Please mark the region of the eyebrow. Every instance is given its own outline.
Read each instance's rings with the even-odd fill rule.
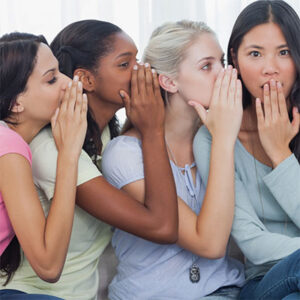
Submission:
[[[118,58],[126,56],[130,56],[135,55],[131,52],[127,52],[123,53],[117,56],[116,59],[118,59]]]
[[[209,57],[204,57],[198,60],[197,63],[200,63],[201,61],[208,60],[213,60],[217,58],[213,56],[207,56]],[[225,54],[223,52],[221,58],[221,59],[224,58]]]
[[[263,47],[253,44],[254,45],[250,45],[246,47],[245,46],[245,50],[250,49],[248,48],[253,48],[261,50],[262,48],[263,50]],[[283,44],[277,47],[276,48],[276,49],[280,49],[288,47],[288,46],[287,44]]]
[[[48,70],[42,75],[44,76],[50,72],[54,72],[56,69],[57,68],[53,68]]]

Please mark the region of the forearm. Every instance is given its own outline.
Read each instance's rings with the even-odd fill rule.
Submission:
[[[177,236],[178,218],[177,197],[175,185],[171,168],[168,156],[163,132],[153,133],[142,137],[142,148],[144,164],[145,184],[145,201],[144,205],[149,209],[156,220],[157,226],[160,226],[162,231],[164,230],[173,232],[173,236]]]
[[[44,234],[44,255],[43,264],[40,266],[45,270],[49,270],[50,273],[55,274],[55,273],[60,274],[63,267],[70,239],[74,215],[77,176],[78,162],[78,158],[69,156],[59,152],[57,160],[56,181],[55,190],[48,216],[46,220]]]
[[[232,225],[234,210],[234,145],[230,145],[224,141],[213,139],[211,148],[210,165],[206,192],[200,213],[197,219],[196,230],[199,237],[207,246],[208,251],[213,250],[217,252],[225,254],[226,248]]]

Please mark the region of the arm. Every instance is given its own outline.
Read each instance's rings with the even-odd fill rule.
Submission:
[[[294,223],[300,228],[300,221],[299,217],[300,211],[300,167],[299,163],[294,155],[291,155],[283,161],[271,172],[266,176],[262,179],[271,192],[281,207],[287,214]]]
[[[66,92],[60,108],[52,119],[53,130],[55,134],[59,152],[57,162],[57,169],[56,176],[57,182],[52,204],[47,219],[45,216],[33,184],[31,167],[27,160],[23,157],[17,154],[7,154],[1,158],[0,166],[1,170],[0,185],[0,189],[13,227],[22,248],[32,267],[41,279],[51,282],[55,282],[59,279],[65,259],[70,238],[74,212],[78,156],[85,136],[87,102],[82,99],[82,95],[76,95],[77,91],[75,83],[72,88]]]

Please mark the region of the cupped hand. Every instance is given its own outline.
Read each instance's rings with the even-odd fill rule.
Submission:
[[[60,105],[57,109],[51,120],[52,131],[56,146],[59,152],[61,151],[65,153],[70,157],[78,158],[80,154],[85,138],[87,127],[87,95],[83,93],[82,83],[78,81],[78,76],[75,76],[73,81],[69,83],[68,87],[67,87]]]
[[[125,91],[121,90],[120,92],[126,111],[126,115],[141,134],[143,136],[149,133],[154,134],[159,133],[159,134],[163,133],[165,112],[163,100],[161,96],[157,74],[147,63],[144,65],[137,65],[133,67],[131,82],[131,97]]]

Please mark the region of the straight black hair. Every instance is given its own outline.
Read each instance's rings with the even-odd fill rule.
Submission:
[[[281,29],[291,53],[294,62],[296,67],[297,73],[296,79],[289,96],[290,101],[289,116],[292,121],[292,109],[295,105],[300,112],[300,34],[300,20],[298,15],[291,6],[282,0],[259,0],[247,6],[239,15],[234,25],[229,41],[227,52],[228,64],[234,65],[232,54],[233,54],[237,57],[238,50],[243,40],[243,37],[254,27],[262,24],[271,23],[277,24]],[[290,148],[300,163],[300,132],[293,139],[290,144]],[[243,105],[244,109],[251,105],[251,95],[243,83]],[[239,74],[239,78],[243,82],[241,77]]]
[[[63,29],[54,39],[50,46],[59,63],[60,71],[69,77],[73,77],[74,71],[78,68],[83,68],[95,73],[97,68],[99,67],[99,61],[113,50],[114,35],[122,31],[119,27],[111,23],[97,20],[84,20],[82,21],[74,22]],[[91,108],[89,108],[87,116],[88,126],[87,132],[83,147],[84,149],[94,161],[96,163],[97,154],[101,152],[102,145],[100,129],[94,118]],[[108,126],[109,126],[111,137],[116,137],[119,133],[119,124],[115,115],[109,122]]]

